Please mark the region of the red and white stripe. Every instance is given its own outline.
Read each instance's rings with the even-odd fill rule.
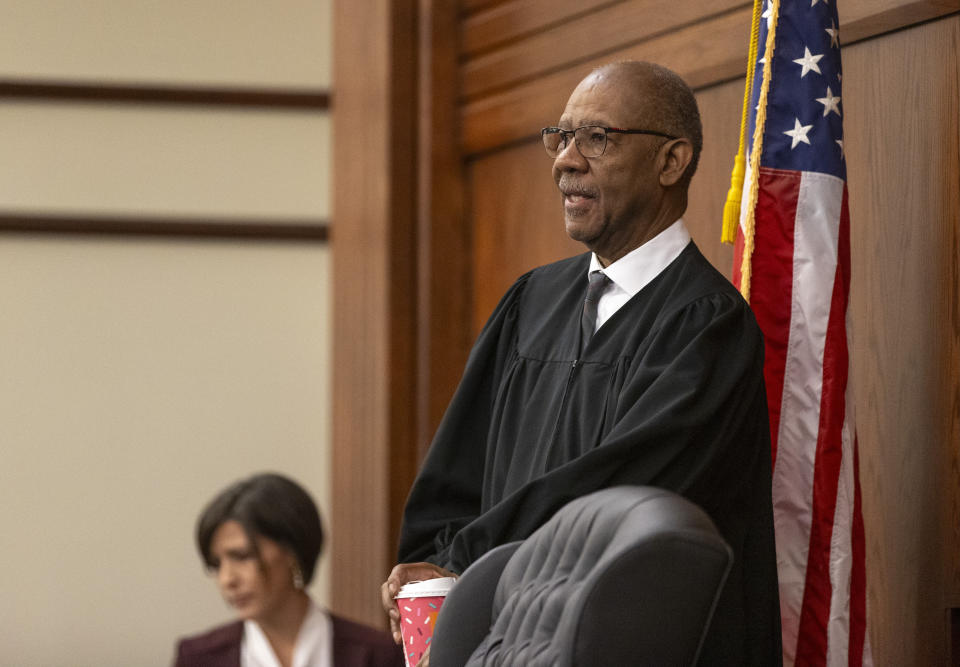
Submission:
[[[862,517],[860,511],[853,405],[848,383],[850,372],[847,318],[850,270],[848,216],[845,181],[831,175],[761,168],[755,218],[754,249],[751,258],[751,305],[766,339],[765,368],[774,462],[773,493],[785,665],[872,665],[865,636],[865,618]],[[742,226],[737,235],[734,281],[739,287],[743,237]],[[744,190],[749,197],[749,178]]]

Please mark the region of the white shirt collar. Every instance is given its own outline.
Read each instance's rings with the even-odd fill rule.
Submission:
[[[606,267],[602,267],[595,253],[591,257],[588,273],[600,269],[612,280],[615,285],[632,297],[664,270],[683,250],[690,243],[691,237],[681,218],[656,236],[618,260]]]
[[[332,621],[328,613],[311,600],[297,637],[293,656],[292,667],[333,667],[333,636]],[[281,667],[266,636],[255,621],[247,620],[244,624],[244,629],[241,645],[241,667]]]

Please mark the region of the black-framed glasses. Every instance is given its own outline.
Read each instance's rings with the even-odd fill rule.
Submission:
[[[540,130],[544,146],[549,157],[554,158],[568,146],[569,138],[573,137],[576,147],[584,158],[594,158],[603,155],[607,142],[607,135],[611,133],[634,134],[643,134],[659,136],[672,140],[678,138],[662,132],[651,130],[614,128],[597,125],[588,125],[578,127],[572,130],[567,130],[557,127],[547,127]]]

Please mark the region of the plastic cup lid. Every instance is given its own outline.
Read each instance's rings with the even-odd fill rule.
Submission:
[[[456,582],[456,578],[452,577],[445,577],[419,581],[410,582],[402,587],[394,598],[412,598],[438,596],[445,596]]]

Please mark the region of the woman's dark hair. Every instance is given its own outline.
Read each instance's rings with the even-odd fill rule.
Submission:
[[[275,473],[262,473],[237,482],[222,491],[208,504],[199,517],[196,528],[197,547],[207,567],[214,567],[211,549],[212,536],[223,523],[233,520],[242,526],[252,547],[256,550],[255,537],[265,537],[291,550],[297,559],[305,584],[312,580],[317,560],[323,545],[323,532],[317,507],[307,492],[291,479]]]

